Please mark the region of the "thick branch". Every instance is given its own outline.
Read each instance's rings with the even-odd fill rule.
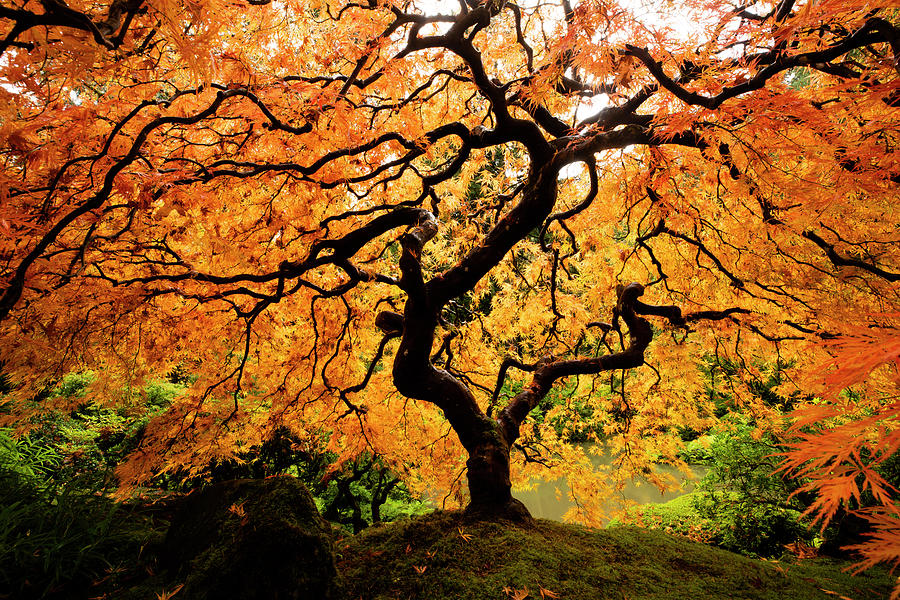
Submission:
[[[634,368],[644,364],[644,353],[652,340],[653,332],[649,322],[640,315],[650,315],[664,317],[674,325],[683,327],[687,323],[702,320],[721,320],[733,314],[750,313],[744,308],[731,308],[720,311],[703,311],[683,315],[678,306],[661,306],[646,304],[638,300],[645,290],[640,283],[632,283],[619,290],[616,312],[628,326],[629,339],[627,347],[619,352],[598,357],[557,360],[552,356],[544,358],[533,367],[534,375],[530,384],[513,398],[497,417],[506,438],[511,444],[518,436],[520,427],[529,413],[546,395],[557,380],[568,376],[595,374],[607,371]],[[503,361],[506,368],[517,365]],[[598,324],[607,329],[611,327],[604,324]]]
[[[110,4],[106,20],[95,22],[85,13],[73,9],[60,0],[40,0],[45,12],[38,14],[25,10],[0,7],[0,19],[13,20],[13,26],[9,34],[0,44],[0,56],[4,53],[8,47],[21,45],[15,42],[19,35],[35,27],[60,27],[80,30],[90,33],[98,44],[110,50],[114,50],[120,46],[134,17],[143,10],[144,0],[115,0]]]
[[[857,268],[868,272],[884,279],[890,282],[900,281],[900,273],[889,272],[881,268],[858,259],[841,256],[835,249],[834,245],[828,243],[822,238],[810,230],[805,230],[801,235],[805,238],[813,242],[823,250],[828,258],[835,266],[840,267],[848,266]]]
[[[437,223],[429,213],[419,224],[401,237],[402,252],[400,257],[401,285],[408,295],[401,324],[396,314],[385,311],[379,314],[376,321],[385,331],[402,331],[401,341],[393,365],[393,380],[398,391],[408,397],[433,403],[442,410],[465,448],[471,452],[487,431],[495,427],[481,410],[469,388],[444,369],[438,369],[431,362],[431,351],[438,322],[438,316],[424,282],[421,265],[421,256],[423,245],[437,233]]]
[[[702,106],[709,109],[717,109],[723,102],[746,93],[760,89],[774,76],[791,68],[826,63],[854,49],[868,45],[885,42],[889,43],[896,57],[900,57],[900,35],[893,25],[881,18],[871,18],[858,30],[844,39],[823,50],[792,55],[787,55],[780,49],[767,54],[755,57],[754,63],[766,65],[750,77],[741,83],[726,87],[716,96],[706,96],[688,90],[666,74],[661,63],[656,61],[645,48],[627,44],[624,53],[639,59],[647,68],[660,85],[687,104]]]
[[[629,335],[629,345],[620,352],[599,357],[559,360],[548,357],[539,362],[531,383],[513,398],[497,417],[507,440],[511,443],[518,438],[520,427],[529,413],[550,390],[555,381],[566,376],[585,374],[594,374],[611,370],[636,368],[644,363],[644,352],[652,340],[653,334],[649,322],[636,314],[635,309],[637,298],[643,294],[644,288],[641,284],[632,283],[620,290],[618,296],[617,311],[628,327]]]

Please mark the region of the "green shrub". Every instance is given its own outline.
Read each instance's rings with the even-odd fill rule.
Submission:
[[[60,465],[61,457],[53,448],[36,442],[27,437],[14,438],[10,429],[0,429],[0,471],[13,472],[30,479],[45,478],[56,468]]]
[[[144,389],[147,404],[154,408],[163,408],[169,405],[173,399],[184,391],[186,385],[179,383],[175,383],[167,381],[155,381],[147,384]]]
[[[34,481],[10,471],[0,471],[0,562],[0,586],[14,597],[43,597],[72,582],[85,583],[101,575],[109,566],[105,550],[110,541],[115,505],[101,498],[87,496],[63,490],[58,495],[36,486]]]
[[[733,415],[729,422],[712,434],[688,444],[683,456],[693,463],[707,465],[707,472],[692,492],[664,504],[641,506],[631,514],[644,526],[684,536],[693,540],[713,544],[727,550],[752,556],[777,557],[785,553],[787,545],[797,542],[816,545],[820,542],[800,516],[806,505],[794,494],[798,487],[798,482],[781,477],[777,472],[779,447],[774,437],[757,432],[738,415]]]
[[[680,458],[689,464],[694,465],[709,465],[713,460],[713,458],[710,447],[715,440],[715,436],[706,434],[708,435],[701,435],[686,443],[684,447],[679,453]]]
[[[76,373],[69,373],[64,376],[53,391],[53,395],[59,397],[82,397],[85,395],[87,386],[95,379],[94,372],[88,371]]]
[[[86,388],[95,377],[92,372],[66,374],[48,393],[53,397],[86,398],[72,410],[67,412],[58,411],[41,417],[30,437],[34,444],[54,450],[60,458],[53,472],[53,479],[57,482],[89,489],[104,488],[114,484],[114,468],[136,447],[150,418],[164,410],[184,388],[182,384],[160,381],[149,382],[143,389],[121,389],[123,402],[120,408],[109,408],[102,402],[97,402],[85,397]]]
[[[148,532],[141,529],[141,519],[123,518],[125,509],[108,499],[98,490],[85,490],[74,484],[59,484],[50,478],[51,470],[59,462],[59,456],[50,448],[38,444],[26,437],[13,440],[8,431],[0,431],[0,597],[24,598],[71,597],[72,590],[83,588],[104,575],[119,560],[135,561],[140,547],[145,543]]]
[[[728,429],[724,429],[716,434],[709,448],[710,458],[709,469],[692,496],[694,509],[699,517],[708,521],[713,535],[713,542],[726,549],[747,554],[763,556],[777,556],[783,553],[785,545],[798,541],[810,543],[814,541],[814,535],[801,520],[800,515],[805,506],[793,494],[798,486],[796,481],[784,478],[777,473],[779,446],[774,438],[754,431],[752,426],[735,419]]]

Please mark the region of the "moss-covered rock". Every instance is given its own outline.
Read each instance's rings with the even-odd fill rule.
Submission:
[[[340,596],[329,524],[318,513],[311,495],[301,482],[287,476],[260,480],[237,480],[220,483],[194,492],[185,498],[173,520],[165,541],[164,563],[185,585],[178,597],[197,600],[328,600]]]

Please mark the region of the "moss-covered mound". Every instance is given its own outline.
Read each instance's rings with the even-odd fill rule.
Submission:
[[[191,600],[328,600],[340,596],[333,553],[330,525],[320,517],[310,494],[299,480],[286,476],[268,479],[227,481],[194,492],[185,499],[173,520],[166,538],[163,563],[177,579],[184,578],[184,587],[179,596]]]
[[[455,513],[438,513],[374,528],[338,542],[339,567],[346,579],[349,600],[423,599],[484,600],[516,598],[585,600],[600,599],[752,599],[797,600],[848,597],[854,600],[885,599],[891,592],[893,579],[883,571],[872,571],[853,577],[840,570],[849,564],[817,559],[794,564],[759,561],[655,531],[624,527],[596,530],[542,520],[529,527],[505,523],[468,523]]]

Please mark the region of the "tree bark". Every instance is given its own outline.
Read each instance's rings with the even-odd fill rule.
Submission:
[[[489,434],[482,437],[470,451],[467,463],[468,486],[470,491],[470,502],[465,511],[466,515],[480,519],[504,519],[520,522],[532,521],[532,517],[524,504],[512,497],[510,475],[510,446],[503,436],[498,423],[493,422],[495,426]]]

